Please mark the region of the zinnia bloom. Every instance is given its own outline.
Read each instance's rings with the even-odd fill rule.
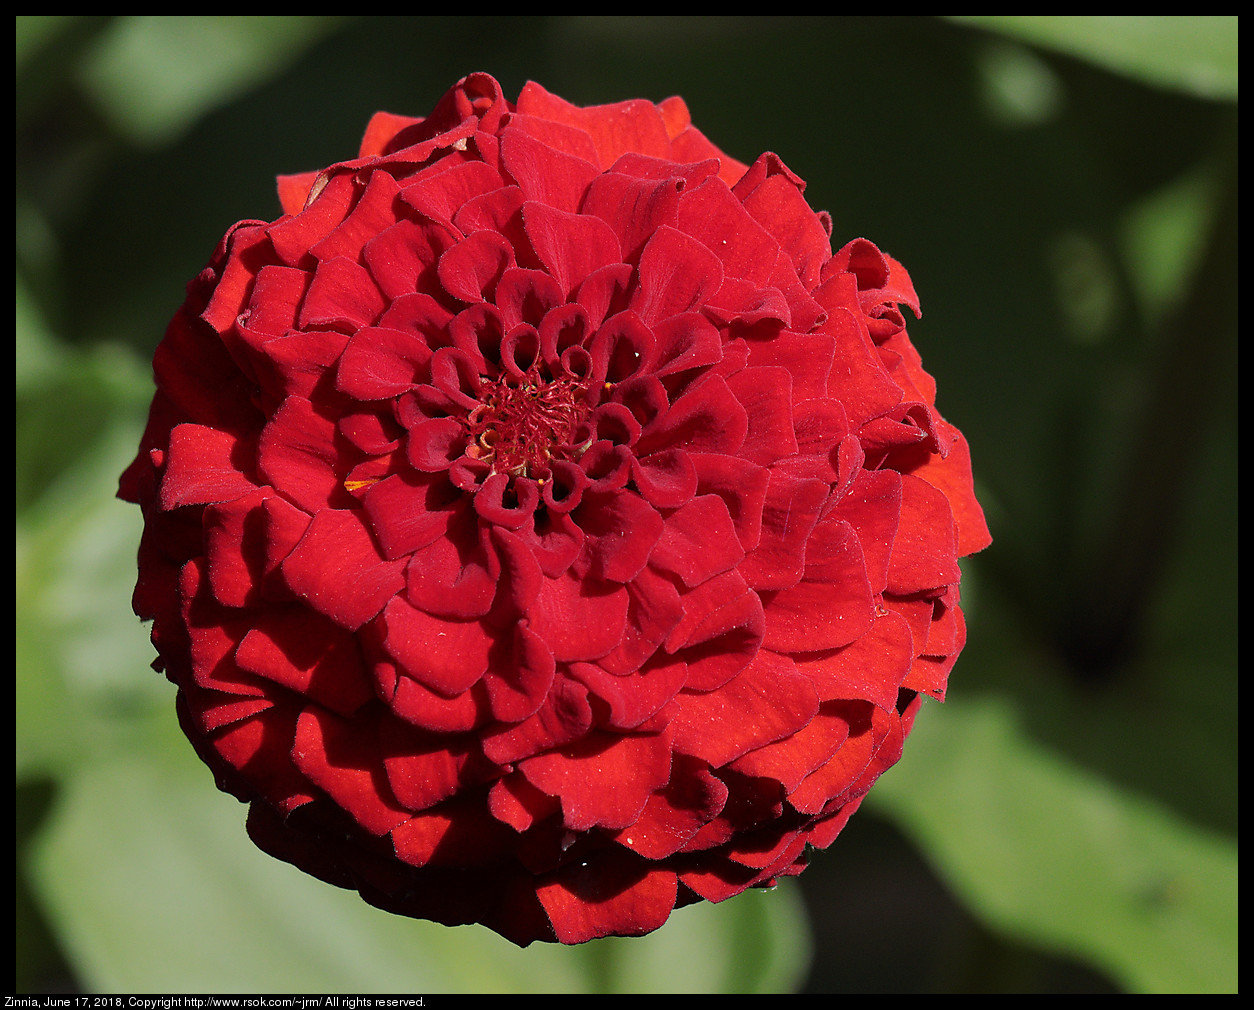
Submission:
[[[134,608],[151,626],[160,668],[177,687],[181,726],[222,787],[249,805],[248,832],[262,849],[391,912],[453,924],[479,922],[520,944],[649,933],[684,903],[722,900],[803,870],[809,848],[829,846],[877,777],[897,760],[923,694],[939,698],[964,640],[957,559],[988,544],[963,438],[934,408],[935,389],[906,333],[902,309],[919,310],[906,270],[861,238],[832,251],[829,217],[806,204],[803,182],[772,153],[747,166],[725,155],[692,126],[681,99],[579,108],[530,83],[512,103],[489,75],[462,79],[425,119],[376,114],[355,159],[278,183],[283,217],[235,224],[189,290],[155,355],[156,394],[140,451],[119,491],[145,513]]]

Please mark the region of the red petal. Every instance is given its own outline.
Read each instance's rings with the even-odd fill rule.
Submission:
[[[512,653],[506,662],[491,666],[483,676],[493,717],[504,722],[517,723],[533,715],[542,704],[553,682],[556,665],[551,652],[541,637],[532,631],[524,619],[515,624]]]
[[[832,511],[826,521],[845,521],[855,530],[862,550],[872,591],[881,594],[886,588],[891,552],[898,529],[901,509],[901,477],[893,471],[860,471],[853,485]]]
[[[549,147],[520,128],[507,128],[502,132],[500,151],[503,165],[522,190],[526,199],[543,203],[561,210],[573,212],[578,210],[588,186],[598,173],[598,168],[582,158]]]
[[[665,785],[670,778],[671,752],[670,734],[623,735],[594,732],[565,748],[520,761],[519,768],[531,783],[544,792],[560,798],[565,826],[572,831],[583,831],[598,827],[614,830],[625,828],[636,820],[652,792]]]
[[[592,717],[586,686],[564,675],[555,677],[552,687],[538,711],[520,723],[483,736],[483,752],[488,759],[499,765],[511,764],[523,758],[576,741],[584,737],[591,727]]]
[[[322,416],[309,401],[301,397],[289,396],[262,430],[258,448],[258,468],[270,484],[283,496],[311,514],[340,500],[345,491],[335,469],[339,461],[334,422]]]
[[[514,251],[506,238],[495,232],[477,231],[458,242],[440,256],[436,273],[446,294],[468,303],[490,300],[494,296],[497,284],[505,271],[515,265]]]
[[[828,485],[821,480],[798,478],[776,471],[771,473],[761,514],[761,534],[756,548],[749,552],[739,569],[751,587],[761,590],[781,589],[795,584],[803,575],[805,544],[818,518],[819,511],[828,494]]]
[[[562,943],[573,944],[609,935],[645,935],[664,924],[674,906],[677,895],[677,878],[672,871],[650,869],[636,857],[620,850],[609,849],[597,854],[594,861],[566,866],[537,886],[537,895],[550,919],[557,939]]]
[[[741,457],[764,466],[797,452],[798,446],[794,430],[791,379],[786,369],[775,367],[750,367],[742,370],[727,380],[728,386],[746,412],[748,420],[747,434],[739,453]]]
[[[736,194],[742,197],[745,209],[771,234],[792,260],[802,284],[808,289],[813,289],[819,281],[820,269],[831,253],[830,239],[819,218],[806,202],[802,194],[803,184],[774,155],[763,154],[750,170],[751,176],[766,166],[765,175],[753,186],[745,185],[750,176],[736,186]]]
[[[467,784],[480,781],[491,772],[491,765],[483,759],[470,736],[451,738],[446,735],[422,734],[401,720],[388,716],[381,720],[379,730],[380,752],[389,783],[397,800],[411,811],[422,811],[454,795]]]
[[[336,377],[337,388],[358,400],[376,400],[389,399],[413,388],[420,373],[430,360],[431,352],[426,342],[414,334],[384,327],[368,327],[357,331],[350,340],[338,362]]]
[[[387,300],[394,300],[419,293],[429,296],[441,294],[436,267],[442,254],[456,242],[457,236],[444,227],[433,223],[401,220],[372,238],[365,248],[364,258],[369,268],[369,275]],[[386,315],[379,322],[386,322]]]
[[[646,668],[628,674],[618,675],[608,672],[596,663],[571,663],[570,675],[586,685],[591,696],[608,709],[608,714],[599,717],[602,725],[615,730],[629,730],[638,728],[664,708],[685,684],[686,668],[680,661],[660,664],[651,664]]]
[[[317,706],[303,710],[298,720],[292,756],[299,769],[371,834],[381,836],[408,818],[410,814],[397,801],[387,781],[374,732],[368,730],[359,722],[345,720]]]
[[[498,863],[513,841],[514,834],[479,805],[470,803],[456,803],[440,810],[420,814],[393,829],[391,836],[398,858],[414,866],[461,867],[476,867],[486,864]]]
[[[609,224],[619,240],[622,258],[635,263],[646,240],[662,226],[675,226],[679,192],[684,184],[682,178],[643,179],[611,171],[597,177],[590,186],[582,207],[582,213],[596,216]]]
[[[738,674],[752,661],[762,643],[764,631],[764,615],[758,594],[750,590],[737,572],[732,571],[708,580],[680,598],[686,614],[667,639],[666,649],[687,665],[687,685],[691,690],[708,691],[721,686]]]
[[[711,494],[695,498],[668,516],[650,560],[657,569],[675,574],[690,588],[733,568],[743,559],[744,553],[725,503],[721,497]]]
[[[827,763],[849,736],[849,724],[837,705],[821,704],[811,722],[790,736],[747,753],[732,763],[731,768],[741,774],[756,778],[769,778],[780,782],[787,791],[795,790],[805,776]],[[798,670],[805,672],[799,663]]]
[[[290,755],[295,728],[296,710],[290,707],[272,708],[253,717],[232,722],[206,742],[198,742],[198,750],[212,748],[211,752],[246,778],[250,792],[258,794],[284,815],[317,798],[308,781],[293,765]],[[181,692],[180,700],[186,701],[189,692]]]
[[[387,172],[374,172],[370,178],[352,210],[336,228],[310,249],[310,253],[322,263],[341,256],[356,262],[368,240],[395,222],[394,200],[399,190],[397,182]]]
[[[249,454],[246,446],[230,433],[194,424],[179,424],[171,431],[165,471],[161,481],[161,507],[168,510],[188,505],[230,501],[256,491],[257,485],[242,472]]]
[[[349,716],[375,697],[373,689],[362,663],[358,644],[349,632],[303,607],[289,606],[254,612],[256,625],[248,631],[235,652],[236,661],[241,668],[295,691],[341,715]]]
[[[840,401],[845,408],[851,428],[856,429],[870,419],[884,415],[902,400],[901,389],[884,368],[866,332],[852,313],[840,306],[830,310],[823,330],[835,339],[834,363],[828,375],[826,395]]]
[[[629,582],[644,568],[662,533],[664,524],[661,515],[640,496],[624,490],[617,494],[585,494],[573,517],[585,534],[588,555],[593,565],[592,572],[596,577],[620,583]]]
[[[363,327],[374,324],[385,307],[384,298],[368,272],[354,260],[338,257],[318,265],[301,309],[299,324],[302,329],[328,328],[351,333]]]
[[[657,573],[646,567],[627,586],[630,600],[627,618],[622,639],[616,648],[599,660],[599,665],[613,674],[620,675],[632,672],[648,660],[684,618],[685,611],[678,592],[670,578]]]
[[[439,733],[456,733],[467,732],[491,722],[486,703],[475,689],[450,698],[440,695],[411,678],[402,675],[392,663],[384,659],[376,659],[372,665],[377,694],[384,700],[395,715],[412,725]]]
[[[690,452],[705,452],[735,454],[741,447],[748,429],[748,415],[722,378],[712,375],[682,395],[657,419],[645,425],[634,451],[641,457],[659,451],[680,448]]]
[[[972,482],[970,452],[964,436],[953,426],[938,418],[937,436],[945,455],[928,454],[920,465],[909,468],[909,472],[926,481],[944,494],[950,505],[957,530],[957,552],[959,556],[966,556],[984,549],[992,541],[983,511],[975,497]]]
[[[698,478],[691,455],[678,448],[652,454],[642,459],[632,456],[632,481],[648,502],[656,508],[676,508],[690,501],[697,488]]]
[[[646,100],[635,100],[599,106],[582,107],[576,106],[553,94],[534,82],[527,82],[518,94],[517,109],[521,113],[574,127],[584,133],[594,145],[600,168],[608,168],[624,151],[641,152],[663,157],[669,153],[669,139],[664,121],[658,107]]]
[[[748,280],[760,287],[769,282],[775,260],[780,250],[778,242],[757,222],[750,216],[721,179],[709,179],[699,185],[685,190],[680,199],[678,228],[694,237],[720,257],[729,276]]]
[[[402,598],[396,597],[388,602],[381,617],[384,629],[383,645],[389,655],[396,660],[403,675],[414,679],[440,694],[450,697],[466,691],[481,678],[487,667],[493,639],[478,621],[454,621],[436,617],[414,607]]]
[[[588,583],[568,573],[556,578],[545,578],[530,614],[533,629],[546,641],[558,662],[596,659],[606,654],[618,644],[623,635],[629,596],[625,588],[606,583]]]
[[[901,517],[888,570],[888,590],[895,594],[905,594],[959,583],[961,574],[957,561],[956,531],[948,501],[940,490],[918,477],[906,473],[902,477],[902,496]]]
[[[265,549],[264,522],[259,506],[271,492],[259,490],[232,502],[209,506],[204,512],[203,523],[208,576],[214,597],[225,606],[240,607],[255,605],[259,602],[261,581],[264,576]]]
[[[718,258],[698,241],[669,226],[663,226],[653,233],[642,250],[638,270],[638,284],[629,306],[649,325],[675,315],[699,309],[722,286],[723,268]]]
[[[808,679],[798,674],[789,658],[762,651],[740,675],[721,688],[705,694],[681,694],[672,724],[675,728],[675,750],[706,760],[712,768],[718,768],[755,749],[792,734],[808,724],[819,709],[818,697]]]
[[[701,828],[720,813],[728,797],[728,788],[702,761],[677,753],[672,760],[672,777],[666,788],[653,794],[634,823],[618,833],[614,840],[649,860],[664,860],[684,847]]]
[[[618,238],[607,224],[597,217],[566,212],[541,203],[527,202],[522,207],[524,225],[533,248],[548,271],[557,281],[567,298],[594,270],[622,261]]]
[[[887,612],[876,618],[870,629],[856,641],[835,651],[794,657],[798,671],[809,678],[824,701],[842,699],[864,699],[887,711],[896,709],[899,689],[908,675],[914,656],[913,639],[906,621],[897,613]]]
[[[832,575],[840,565],[846,574],[830,581],[803,581],[785,590],[761,595],[766,618],[765,647],[791,653],[824,650],[843,646],[855,641],[869,630],[874,619],[874,601],[856,538],[851,536],[841,550],[831,558],[827,574]]]
[[[488,613],[496,596],[499,567],[495,554],[490,554],[478,534],[478,519],[472,510],[463,508],[454,512],[447,535],[414,552],[406,568],[406,589],[409,600],[417,607],[431,614],[457,619],[479,618]]]
[[[358,514],[354,512],[325,509],[315,515],[299,544],[282,562],[281,569],[288,588],[312,607],[350,630],[356,630],[381,611],[388,600],[404,587],[403,560],[388,561],[383,558]]]
[[[363,506],[384,555],[388,560],[397,559],[429,545],[447,533],[453,518],[453,509],[449,501],[447,484],[429,479],[415,484],[409,475],[394,474],[371,485],[363,497]]]

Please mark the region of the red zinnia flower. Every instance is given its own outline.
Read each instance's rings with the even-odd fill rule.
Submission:
[[[249,804],[248,830],[261,848],[390,911],[450,923],[480,922],[519,943],[650,932],[679,904],[724,898],[802,870],[808,846],[827,847],[878,775],[897,760],[922,694],[940,697],[964,638],[957,558],[988,544],[962,435],[935,412],[933,383],[907,337],[901,308],[919,309],[905,269],[861,238],[832,253],[829,218],[807,206],[801,181],[772,153],[747,166],[724,155],[696,130],[681,99],[578,108],[529,83],[512,104],[490,76],[464,78],[424,120],[377,114],[356,159],[281,181],[282,218],[235,224],[196,280],[155,355],[156,393],[141,450],[120,488],[146,515],[134,607],[152,626],[159,666],[177,686],[181,724],[222,787]]]

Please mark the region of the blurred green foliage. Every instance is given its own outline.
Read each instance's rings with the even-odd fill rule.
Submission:
[[[1237,967],[1236,458],[1236,17],[1017,17],[911,18],[18,16],[16,39],[16,648],[17,992],[923,992],[1235,992]],[[137,442],[152,389],[147,362],[184,289],[234,219],[279,215],[272,177],[349,157],[371,111],[422,114],[462,74],[487,69],[512,93],[529,77],[578,104],[683,94],[700,129],[744,161],[771,148],[808,182],[811,202],[832,212],[839,241],[864,234],[908,265],[925,307],[911,334],[940,385],[940,409],[968,435],[995,545],[965,565],[970,642],[952,677],[949,701],[922,711],[901,763],[884,778],[841,838],[793,886],[681,911],[653,938],[521,951],[485,931],[396,920],[256,852],[244,836],[242,807],[217,792],[176,729],[169,684],[148,669],[152,651],[129,606],[140,517],[111,496]]]

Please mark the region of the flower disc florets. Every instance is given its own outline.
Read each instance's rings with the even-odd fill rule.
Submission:
[[[802,871],[808,848],[829,845],[879,774],[896,761],[923,693],[939,698],[964,640],[957,559],[989,542],[961,434],[935,412],[935,389],[907,336],[901,307],[919,308],[905,269],[861,238],[832,251],[829,219],[806,204],[803,183],[772,154],[744,166],[693,129],[679,99],[578,109],[531,83],[511,104],[491,77],[475,74],[456,85],[425,120],[377,114],[355,160],[280,181],[281,219],[237,223],[196,280],[155,355],[157,390],[142,447],[120,490],[145,511],[135,611],[152,622],[159,666],[176,685],[183,729],[225,788],[250,805],[249,830],[259,846],[386,909],[448,923],[482,922],[519,943],[650,932],[681,903],[718,900]]]

